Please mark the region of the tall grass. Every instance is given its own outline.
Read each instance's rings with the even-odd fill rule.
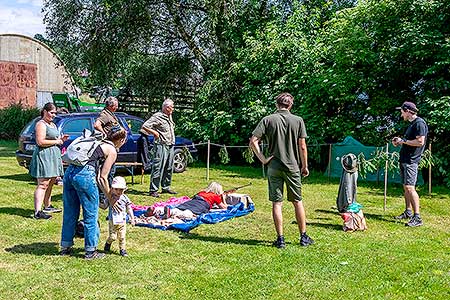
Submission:
[[[253,186],[242,191],[250,194],[256,206],[255,212],[247,216],[214,225],[203,225],[186,234],[129,226],[127,237],[128,259],[117,255],[117,244],[113,244],[114,253],[99,261],[83,261],[83,239],[76,239],[74,257],[58,257],[62,215],[55,213],[53,219],[46,221],[32,219],[34,181],[24,168],[18,166],[14,156],[15,143],[0,142],[0,275],[0,299],[263,299],[450,299],[450,234],[450,197],[448,189],[435,188],[432,197],[426,195],[426,188],[419,189],[424,226],[417,228],[407,228],[392,218],[403,210],[403,199],[401,186],[390,186],[388,192],[388,210],[383,212],[383,191],[381,186],[362,184],[358,187],[358,202],[363,204],[369,228],[366,232],[344,233],[340,217],[333,208],[338,188],[338,180],[329,181],[317,173],[304,180],[304,199],[307,212],[308,232],[317,242],[312,246],[304,248],[298,245],[298,231],[291,203],[284,203],[284,224],[287,248],[281,251],[270,245],[275,236],[271,215],[271,206],[267,199],[267,185],[260,168],[217,166],[210,171],[210,180],[220,181],[226,189],[252,181]],[[195,165],[183,173],[174,175],[173,187],[181,195],[191,195],[207,185],[205,167]],[[148,205],[156,200],[147,196],[149,177],[144,184],[131,185],[127,195],[137,204]],[[101,249],[107,236],[106,211],[101,211]],[[62,187],[55,187],[53,200],[55,206],[62,207]]]

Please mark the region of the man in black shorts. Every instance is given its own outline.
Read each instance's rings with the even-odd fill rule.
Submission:
[[[292,202],[294,206],[296,218],[300,233],[300,246],[307,246],[315,242],[306,234],[306,219],[301,192],[301,176],[309,176],[307,156],[307,148],[305,138],[307,137],[306,130],[303,119],[290,113],[293,103],[294,97],[288,93],[283,93],[276,97],[276,104],[277,110],[275,113],[265,117],[261,120],[252,134],[249,145],[262,163],[268,165],[268,176],[269,200],[272,201],[272,213],[277,235],[277,239],[273,244],[279,248],[285,248],[285,243],[283,233],[283,228],[282,207],[284,184],[286,183],[288,201]],[[270,157],[266,158],[260,149],[259,143],[262,138],[268,143]]]
[[[410,219],[405,225],[411,227],[415,227],[423,225],[423,222],[420,216],[419,196],[415,188],[418,172],[418,166],[423,152],[425,148],[426,140],[428,133],[428,127],[425,121],[417,115],[418,110],[415,104],[411,102],[404,102],[401,107],[396,108],[401,110],[401,115],[404,120],[410,122],[403,138],[399,137],[395,137],[391,140],[394,146],[402,146],[400,153],[400,173],[404,190],[405,204],[406,207],[403,213],[396,217],[397,220]]]

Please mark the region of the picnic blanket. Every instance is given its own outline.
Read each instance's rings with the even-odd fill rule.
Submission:
[[[254,203],[252,202],[245,203],[241,202],[234,205],[230,205],[225,209],[213,209],[209,212],[197,216],[193,219],[188,220],[176,219],[177,218],[164,220],[159,219],[153,216],[149,217],[143,216],[149,207],[153,208],[163,206],[173,207],[180,203],[188,201],[189,197],[182,197],[180,198],[172,198],[165,202],[158,202],[151,206],[132,206],[134,213],[136,222],[136,226],[146,227],[155,229],[166,230],[172,229],[187,232],[203,224],[214,224],[228,220],[237,217],[248,215],[255,210]]]

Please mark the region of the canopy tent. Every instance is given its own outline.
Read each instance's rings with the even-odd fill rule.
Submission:
[[[367,160],[371,159],[377,151],[386,151],[386,146],[382,147],[366,146],[350,136],[347,136],[343,142],[334,144],[331,147],[330,163],[327,169],[326,174],[332,177],[341,177],[342,173],[342,166],[340,161],[341,157],[349,153],[353,153],[357,156],[362,152]],[[382,182],[384,178],[384,167],[377,172],[367,174],[366,179],[359,176],[358,180],[374,181],[378,181]],[[400,183],[400,176],[398,170],[394,173],[388,174],[388,182],[393,183]],[[388,149],[389,153],[399,152],[400,147],[394,147],[390,143]],[[419,171],[419,176],[417,182],[418,185],[422,185],[424,181]]]

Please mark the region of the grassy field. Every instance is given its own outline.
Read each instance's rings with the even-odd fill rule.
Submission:
[[[99,261],[83,261],[83,239],[77,239],[75,245],[76,255],[72,257],[58,256],[62,214],[55,214],[53,219],[46,221],[32,219],[34,182],[25,169],[18,166],[14,156],[15,143],[0,142],[0,223],[0,299],[258,299],[450,299],[450,191],[436,186],[429,197],[425,188],[420,189],[422,213],[425,224],[418,228],[407,228],[392,218],[404,209],[401,186],[389,186],[387,212],[383,211],[383,191],[381,186],[362,184],[358,187],[358,202],[363,203],[369,229],[365,232],[343,233],[341,218],[333,208],[337,194],[338,180],[330,181],[316,173],[304,181],[304,194],[309,234],[317,243],[307,248],[299,247],[297,226],[294,222],[293,206],[285,202],[284,219],[287,248],[281,251],[270,244],[275,237],[271,215],[271,206],[267,199],[266,183],[259,168],[220,166],[211,170],[209,179],[221,182],[227,188],[252,182],[253,186],[244,190],[255,201],[256,211],[250,215],[214,225],[203,225],[186,234],[128,226],[127,244],[130,257],[122,258],[117,253],[117,244],[113,244],[114,253]],[[191,195],[207,185],[205,167],[191,167],[185,173],[174,175],[173,186],[181,195]],[[150,205],[154,200],[146,195],[149,179],[147,174],[144,184],[131,185],[128,194],[135,204]],[[107,236],[106,212],[101,211],[101,249]],[[54,188],[54,206],[62,207],[62,187]]]

